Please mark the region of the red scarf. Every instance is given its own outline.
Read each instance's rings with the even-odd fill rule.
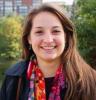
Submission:
[[[36,61],[34,60],[35,61],[30,61],[29,64],[27,72],[27,76],[29,80],[30,78],[30,90],[28,100],[46,100],[45,84],[45,82],[43,74],[37,65]],[[61,100],[60,97],[60,90],[64,88],[65,88],[65,76],[62,70],[62,66],[59,66],[54,79],[53,82],[53,86],[51,88],[51,92],[50,92],[48,100]]]

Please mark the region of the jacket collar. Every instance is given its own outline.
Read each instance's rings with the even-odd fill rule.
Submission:
[[[10,76],[21,76],[27,69],[28,65],[28,61],[24,60],[20,61],[13,65],[7,70],[6,69],[5,75]]]

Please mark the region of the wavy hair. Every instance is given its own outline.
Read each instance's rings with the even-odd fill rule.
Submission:
[[[24,28],[23,31],[22,40],[23,48],[22,57],[23,59],[27,59],[31,57],[30,56],[34,55],[34,53],[32,49],[30,51],[30,44],[28,42],[28,37],[30,33],[32,26],[33,22],[32,24],[33,19],[38,13],[43,12],[49,12],[57,16],[61,23],[63,27],[64,31],[66,35],[66,40],[65,49],[62,55],[62,62],[64,66],[63,68],[66,75],[66,79],[67,89],[66,91],[64,100],[96,100],[96,71],[89,66],[83,59],[80,55],[77,49],[76,44],[76,36],[74,26],[68,17],[66,17],[66,16],[62,9],[59,9],[51,5],[45,4],[37,8],[32,10],[28,15],[25,20]]]

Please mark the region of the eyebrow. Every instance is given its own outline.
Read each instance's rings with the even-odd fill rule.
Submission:
[[[34,27],[40,29],[44,27],[41,26],[36,26],[38,27]],[[61,26],[54,26],[51,28],[59,28]]]

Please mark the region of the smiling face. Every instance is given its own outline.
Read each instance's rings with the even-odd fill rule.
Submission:
[[[40,60],[49,61],[56,61],[61,59],[61,56],[64,50],[65,46],[65,34],[61,23],[57,16],[56,16],[53,14],[49,12],[41,12],[35,16],[32,23],[32,28],[30,34],[30,36],[28,38],[29,44],[33,45],[32,46],[32,48],[37,58],[38,61],[40,58]]]

